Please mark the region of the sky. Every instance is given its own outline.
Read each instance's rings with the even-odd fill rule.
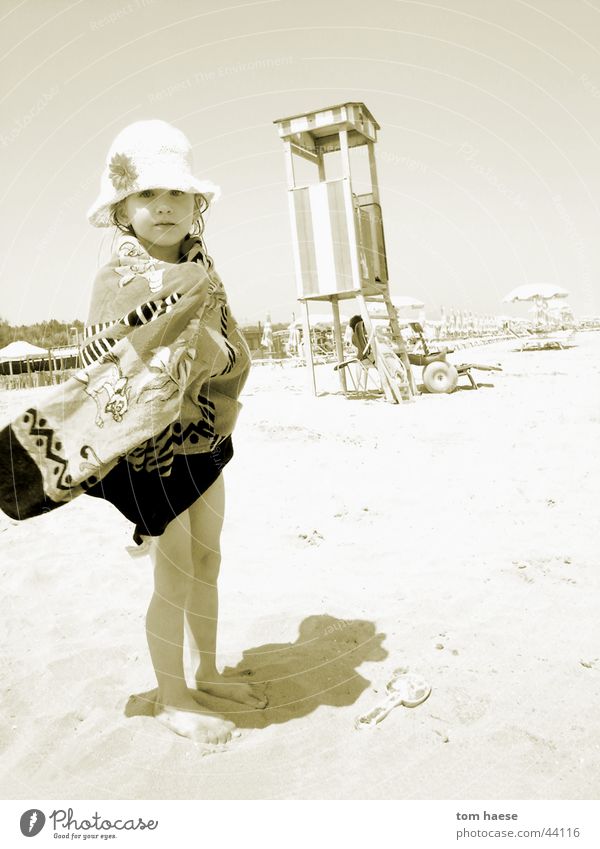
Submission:
[[[471,310],[478,314],[527,315],[527,306],[501,303],[508,290],[525,283],[555,283],[570,291],[569,304],[576,315],[600,314],[600,0],[440,0],[434,3],[403,0],[267,0],[219,3],[214,0],[0,0],[0,156],[2,179],[0,210],[2,302],[0,316],[13,324],[86,317],[92,283],[97,269],[110,258],[113,232],[90,227],[85,214],[98,193],[101,170],[112,139],[127,123],[157,117],[181,127],[193,144],[196,174],[220,184],[223,195],[207,216],[206,240],[239,322],[286,321],[299,314],[283,152],[274,119],[349,101],[363,101],[381,126],[376,148],[391,293],[422,298],[429,318],[439,318],[440,308]]]

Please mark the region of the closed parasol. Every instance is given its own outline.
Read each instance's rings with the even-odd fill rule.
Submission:
[[[287,329],[288,331],[288,337],[286,345],[287,349],[289,355],[299,354],[300,352],[301,339],[298,322],[294,320],[290,324]]]
[[[270,354],[273,350],[274,346],[273,339],[273,333],[270,316],[267,316],[263,329],[262,336],[260,342],[260,346],[266,348]]]

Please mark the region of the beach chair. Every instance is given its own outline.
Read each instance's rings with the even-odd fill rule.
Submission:
[[[367,391],[369,375],[375,371],[378,377],[375,389],[384,392],[387,399],[395,403],[412,400],[413,393],[412,375],[406,371],[410,368],[407,357],[406,366],[397,350],[391,345],[382,328],[378,329],[373,319],[371,335],[367,339],[366,335],[364,321],[361,315],[355,315],[350,319],[349,324],[352,330],[352,344],[356,347],[358,355],[335,365],[335,371],[357,364],[357,374],[350,372],[355,391]]]
[[[352,344],[357,350],[357,356],[338,363],[334,366],[334,372],[347,367],[355,390],[360,391],[367,391],[369,371],[374,369],[377,373],[375,360],[371,348],[371,339],[367,339],[364,326],[364,321],[360,315],[355,315],[349,319],[349,325],[352,330]],[[355,373],[349,366],[357,365]],[[379,388],[378,382],[375,388]]]
[[[515,351],[550,350],[562,350],[573,346],[577,329],[573,328],[565,331],[560,331],[528,329],[528,335],[523,339],[520,338],[521,344]]]
[[[356,391],[367,391],[369,376],[374,370],[377,374],[376,390],[383,392],[387,400],[397,404],[403,401],[411,401],[415,393],[412,375],[402,339],[400,352],[397,347],[393,347],[384,329],[377,326],[373,320],[371,332],[367,340],[363,316],[355,315],[350,319],[349,324],[352,330],[352,343],[358,352],[357,356],[336,364],[333,368],[336,372],[356,362],[358,373],[349,372]],[[406,357],[406,365],[403,361],[402,356]]]

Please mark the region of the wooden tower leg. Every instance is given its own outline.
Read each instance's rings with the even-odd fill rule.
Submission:
[[[342,338],[338,299],[334,297],[331,301],[332,306],[334,330],[334,338],[336,354],[338,363],[342,362],[344,358],[344,352]],[[345,369],[341,367],[338,371],[341,389],[346,395],[348,391]]]
[[[304,332],[304,347],[306,363],[309,370],[312,384],[313,393],[316,397],[317,393],[316,380],[312,347],[312,341],[310,331],[309,310],[307,301],[303,301],[304,311],[304,320],[303,324]]]

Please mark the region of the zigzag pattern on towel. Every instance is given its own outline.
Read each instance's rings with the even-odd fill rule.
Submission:
[[[180,445],[189,440],[194,444],[199,440],[192,437],[198,437],[210,440],[211,449],[216,437],[214,429],[207,421],[202,420],[187,425],[184,430],[178,431],[176,425],[173,435],[173,443]]]
[[[212,269],[214,264],[212,259],[203,249],[203,243],[199,242],[187,253],[187,262],[195,262],[204,265],[207,270]]]
[[[228,313],[226,304],[221,305],[221,331],[225,345],[227,350],[228,362],[224,369],[219,373],[219,377],[230,372],[234,366],[237,358],[237,354],[235,348],[231,344],[228,339],[227,331],[228,327]]]
[[[188,424],[182,431],[181,423],[177,422],[170,425],[159,434],[131,451],[126,456],[126,460],[136,472],[143,471],[150,472],[157,469],[161,477],[168,477],[171,472],[175,445],[180,446],[189,440],[194,444],[194,436],[210,440],[210,446],[211,450],[220,444],[225,437],[215,433],[214,425],[215,421],[215,404],[204,396],[198,395],[196,401],[202,417],[199,421]]]
[[[198,394],[195,401],[200,410],[205,421],[209,422],[214,432],[215,412],[215,404],[205,396]]]
[[[72,479],[70,475],[65,474],[68,464],[66,460],[54,452],[62,447],[59,441],[53,446],[54,429],[47,427],[45,419],[41,418],[38,422],[38,411],[34,408],[30,408],[26,412],[23,418],[24,423],[30,424],[29,431],[29,435],[36,438],[36,445],[41,448],[45,444],[45,459],[50,460],[58,464],[58,468],[53,469],[53,474],[58,475],[57,488],[68,492],[71,488]]]
[[[200,410],[202,418],[198,421],[189,424],[186,428],[182,430],[181,424],[177,422],[173,425],[173,440],[175,444],[180,445],[195,435],[203,438],[210,439],[212,444],[216,436],[214,427],[215,421],[215,404],[203,395],[197,395],[196,402]],[[198,441],[191,439],[192,443]]]
[[[126,460],[132,467],[134,471],[138,472],[143,470],[149,472],[157,470],[161,477],[168,477],[171,472],[174,453],[174,447],[172,425],[168,425],[164,430],[155,437],[147,441],[130,452],[126,456]]]

